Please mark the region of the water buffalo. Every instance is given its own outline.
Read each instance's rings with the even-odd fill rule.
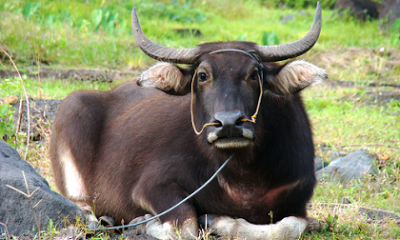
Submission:
[[[133,34],[139,47],[152,58],[162,61],[141,74],[136,82],[127,82],[108,92],[94,91],[81,91],[73,93],[62,102],[55,120],[51,140],[50,153],[56,185],[62,194],[96,216],[110,216],[117,223],[141,220],[164,211],[186,197],[209,179],[227,158],[235,153],[232,159],[210,184],[188,201],[169,213],[142,226],[139,230],[159,238],[197,238],[199,229],[197,217],[209,214],[206,223],[216,234],[249,239],[266,239],[271,238],[288,239],[300,237],[307,227],[306,205],[312,195],[316,181],[314,171],[314,150],[310,125],[299,91],[327,78],[327,73],[313,64],[300,60],[279,64],[275,62],[296,57],[308,51],[317,41],[321,27],[321,9],[318,3],[312,27],[305,37],[295,42],[276,46],[259,46],[255,43],[242,41],[203,43],[194,48],[176,49],[158,45],[148,39],[141,30],[135,8],[132,13]]]

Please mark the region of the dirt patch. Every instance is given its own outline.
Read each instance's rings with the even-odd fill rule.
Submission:
[[[49,79],[59,80],[63,80],[70,79],[68,80],[87,81],[94,81],[111,82],[117,80],[129,78],[134,78],[140,74],[140,70],[130,70],[126,71],[118,70],[91,69],[74,69],[64,70],[42,69],[41,68],[40,73],[38,73],[37,69],[32,69],[28,70],[24,70],[19,73],[25,74],[30,78],[37,78],[40,74],[40,78]],[[5,70],[0,70],[0,78],[17,77],[18,75],[17,71]]]
[[[346,81],[334,79],[328,79],[323,82],[324,85],[328,85],[332,87],[354,87],[362,85],[366,87],[373,88],[383,87],[387,87],[391,88],[398,89],[400,90],[400,84],[396,83],[392,83],[376,82],[372,82],[365,84],[356,83],[355,81]]]
[[[356,79],[358,82],[367,83],[374,82],[379,85],[386,84],[399,84],[398,80],[400,76],[400,49],[388,49],[380,47],[374,49],[354,47],[352,48],[345,48],[329,49],[325,48],[321,50],[315,48],[308,53],[300,57],[315,64],[320,67],[325,69],[328,73],[331,79],[338,79],[348,81]]]
[[[373,82],[365,84],[361,84],[357,82],[351,81],[344,81],[332,79],[328,79],[320,86],[331,88],[329,89],[342,88],[353,88],[358,89],[365,90],[365,95],[361,93],[359,94],[354,94],[350,96],[343,96],[343,99],[354,102],[363,102],[366,104],[384,103],[388,103],[393,100],[400,101],[400,84],[392,83],[394,84],[384,83],[379,83]]]
[[[62,101],[61,99],[52,99],[29,98],[30,114],[30,126],[31,140],[36,141],[41,140],[50,134],[50,130],[56,114],[58,108]],[[13,116],[13,122],[18,129],[22,132],[27,132],[28,128],[27,105],[25,99],[22,102],[21,119],[19,114],[20,110],[20,106],[21,102],[17,99],[11,104],[15,109]]]

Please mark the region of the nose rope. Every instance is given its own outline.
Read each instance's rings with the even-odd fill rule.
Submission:
[[[257,106],[255,112],[251,117],[251,119],[245,118],[241,119],[240,121],[246,122],[250,122],[254,124],[256,123],[256,119],[259,111],[259,109],[261,102],[263,94],[262,84],[261,82],[261,78],[259,74],[258,77],[260,89],[260,92],[258,101]]]
[[[197,69],[196,69],[192,79],[191,86],[191,98],[190,107],[191,121],[193,129],[196,134],[196,135],[200,135],[204,131],[206,127],[211,126],[220,125],[217,123],[208,123],[204,124],[201,130],[202,131],[197,131],[196,126],[194,120],[193,108],[194,94],[193,95],[194,87],[194,83],[195,77],[197,73]]]
[[[243,53],[249,56],[258,63],[259,68],[258,73],[258,80],[260,88],[260,92],[257,105],[255,112],[251,117],[251,119],[245,118],[240,119],[241,122],[250,122],[254,124],[256,123],[256,120],[259,110],[263,94],[262,84],[263,80],[263,69],[262,71],[263,66],[254,56],[247,52],[243,50],[239,49],[222,49],[214,51],[213,51],[208,54],[212,54],[224,52],[238,52]],[[194,98],[194,85],[195,77],[197,74],[197,69],[196,69],[193,76],[191,84],[191,98],[190,107],[191,121],[193,129],[197,136],[203,133],[206,127],[212,126],[216,126],[221,125],[218,123],[207,123],[203,125],[200,131],[197,131],[196,126],[194,120],[193,106]]]

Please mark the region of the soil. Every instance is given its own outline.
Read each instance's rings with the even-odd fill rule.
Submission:
[[[62,99],[47,99],[33,98],[29,98],[30,114],[30,120],[29,118],[31,128],[30,131],[31,135],[31,140],[35,141],[39,141],[41,140],[50,134],[50,130],[56,114],[58,108],[61,103]],[[14,119],[14,124],[23,132],[27,132],[28,123],[27,112],[27,104],[24,98],[22,110],[21,121],[18,125],[19,118],[20,102],[19,100],[13,103],[12,105],[16,110],[13,115]]]
[[[111,82],[122,79],[128,78],[132,78],[138,75],[141,72],[138,70],[129,70],[125,71],[117,70],[88,69],[72,69],[62,70],[44,69],[40,69],[40,78],[49,79],[65,80],[67,79],[81,81],[94,81]],[[17,72],[13,70],[0,70],[0,78],[13,77],[19,76]],[[29,69],[20,74],[26,74],[30,78],[38,78],[38,73],[37,69],[33,70]]]

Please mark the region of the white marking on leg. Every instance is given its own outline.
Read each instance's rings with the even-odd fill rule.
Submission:
[[[299,239],[306,229],[307,225],[307,220],[302,218],[290,216],[283,219],[275,224],[266,224],[260,225],[252,224],[243,219],[235,219],[225,216],[217,217],[211,224],[210,228],[214,229],[214,231],[217,235],[233,237],[244,238],[249,240],[262,239],[279,239],[284,240]]]
[[[179,229],[177,226],[177,222],[174,223],[170,222],[161,223],[161,220],[155,219],[146,224],[146,233],[160,239],[197,239],[198,235],[198,229],[197,220],[193,219],[189,219],[185,221],[183,225]]]
[[[146,224],[146,233],[150,235],[159,239],[173,239],[175,235],[175,230],[173,224],[169,223],[170,222],[162,223],[161,222],[161,221],[157,219],[155,219]]]
[[[85,185],[82,176],[77,167],[75,163],[75,160],[70,149],[67,147],[61,150],[59,154],[63,172],[64,183],[67,197],[72,200],[84,200],[88,197]]]
[[[168,222],[162,223],[158,218],[150,221],[150,222],[135,227],[137,233],[145,233],[159,239],[198,239],[198,226],[197,219],[193,218],[194,219],[187,219],[178,230],[177,222]],[[129,224],[134,224],[148,219],[154,216],[150,214],[146,214],[146,215],[138,217],[132,220]]]

